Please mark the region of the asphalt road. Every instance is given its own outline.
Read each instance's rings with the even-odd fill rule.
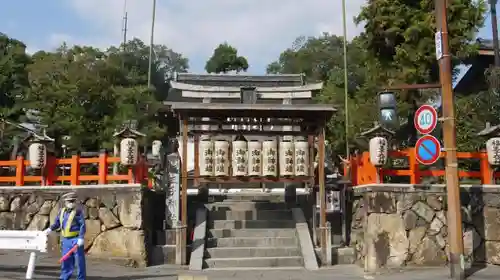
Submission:
[[[378,279],[383,280],[431,280],[448,279],[448,268],[414,268],[401,271],[386,271],[382,273],[367,275],[358,266],[350,265],[345,265],[321,269],[317,271],[265,269],[251,270],[226,270],[194,272],[170,266],[155,266],[142,269],[126,267],[100,261],[96,261],[89,258],[87,262],[87,280],[111,280],[126,279],[133,280],[160,279],[171,280],[175,279],[184,280],[252,280],[256,279],[267,280],[342,280]],[[0,279],[12,280],[17,279],[24,279],[29,254],[23,252],[3,251],[0,254]],[[59,266],[56,258],[45,255],[37,257],[35,273],[33,279],[57,279],[59,275]],[[469,278],[473,280],[498,280],[500,273],[500,267],[494,266],[489,266],[474,272]]]

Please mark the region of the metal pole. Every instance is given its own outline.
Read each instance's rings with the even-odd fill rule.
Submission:
[[[500,49],[498,36],[497,15],[496,8],[497,0],[491,0],[489,1],[490,7],[490,13],[493,39],[494,53],[494,59],[495,65],[496,67],[500,67]]]
[[[153,0],[152,17],[151,29],[150,42],[149,51],[148,76],[148,80],[147,82],[148,88],[151,87],[152,64],[153,57],[154,31],[155,22],[156,8],[156,0]]]
[[[442,52],[441,57],[438,57],[440,69],[440,78],[442,94],[443,126],[444,150],[445,150],[446,164],[445,170],[448,208],[448,231],[450,251],[450,275],[452,279],[460,280],[464,279],[464,255],[460,196],[456,144],[456,132],[454,100],[452,89],[452,80],[451,57],[449,52],[447,18],[447,0],[436,0],[436,6],[437,32],[441,32]]]
[[[346,11],[346,0],[342,0],[343,18],[343,41],[344,63],[344,103],[345,109],[344,107],[345,113],[345,131],[346,159],[348,159],[350,154],[349,143],[349,138],[348,134],[349,130],[348,104],[348,81],[347,58],[347,34]]]

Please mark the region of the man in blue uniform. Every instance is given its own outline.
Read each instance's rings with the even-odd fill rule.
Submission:
[[[61,234],[61,250],[63,256],[77,244],[78,249],[65,260],[61,263],[61,271],[60,280],[69,280],[73,273],[76,258],[78,269],[77,280],[86,280],[85,254],[84,249],[85,222],[83,211],[80,207],[77,207],[77,195],[73,192],[63,194],[62,199],[66,205],[61,209],[54,222],[50,227],[45,230],[45,233],[48,234],[53,231],[60,230]]]

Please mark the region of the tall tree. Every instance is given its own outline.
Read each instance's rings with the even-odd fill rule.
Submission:
[[[95,150],[102,147],[111,147],[113,131],[127,120],[137,120],[139,129],[148,135],[147,141],[162,136],[161,121],[156,115],[157,110],[166,96],[168,89],[168,74],[172,71],[187,71],[187,59],[163,46],[155,46],[157,59],[154,60],[153,83],[154,89],[147,89],[148,55],[147,47],[140,40],[134,39],[121,48],[111,47],[107,52],[90,47],[80,46],[69,48],[64,45],[55,52],[38,52],[33,57],[33,64],[29,67],[32,87],[32,93],[29,97],[29,107],[37,110],[42,123],[49,124],[48,133],[59,141],[66,135],[71,137],[66,144],[72,149]],[[171,59],[167,60],[167,54]],[[162,62],[161,57],[166,58]]]
[[[436,31],[434,0],[413,1],[409,0],[370,0],[363,6],[360,13],[356,18],[356,23],[364,23],[364,31],[361,35],[364,46],[377,61],[380,65],[380,81],[388,83],[396,82],[417,83],[434,82],[438,80],[438,70],[435,53],[434,35]],[[478,46],[471,44],[479,29],[483,26],[486,7],[483,0],[455,0],[448,2],[448,27],[451,39],[449,43],[454,66],[463,62],[476,52]]]
[[[209,73],[225,73],[233,71],[239,72],[247,70],[249,66],[246,58],[242,56],[238,56],[238,52],[236,48],[226,43],[221,44],[215,49],[213,54],[210,58],[206,63],[205,70]]]
[[[26,52],[26,46],[20,41],[12,38],[4,34],[0,33],[0,157],[6,157],[12,144],[13,137],[17,134],[15,127],[5,123],[5,121],[18,122],[24,114],[22,104],[29,90],[28,72],[26,70],[26,66],[30,63],[30,59]]]
[[[318,102],[336,104],[339,111],[335,118],[328,124],[328,139],[336,153],[341,154],[345,151],[345,124],[344,97],[343,37],[325,33],[317,37],[298,37],[293,43],[291,47],[282,52],[278,60],[268,65],[267,69],[268,73],[283,74],[289,73],[304,74],[309,81],[322,81],[326,84],[317,98]],[[358,133],[372,125],[374,118],[376,119],[375,97],[376,90],[369,78],[370,66],[367,62],[370,58],[358,39],[348,42],[348,95],[348,111],[350,117],[349,130],[349,137],[351,144]]]

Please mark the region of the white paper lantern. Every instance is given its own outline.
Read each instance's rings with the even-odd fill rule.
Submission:
[[[161,155],[162,142],[159,140],[154,140],[152,143],[152,156],[155,157],[160,157]]]
[[[228,176],[229,174],[229,164],[228,160],[229,144],[227,141],[223,140],[218,140],[214,142],[214,161],[215,161],[214,165],[215,173],[214,171],[215,176]]]
[[[374,166],[382,166],[387,162],[388,152],[388,143],[386,139],[382,137],[375,137],[371,139],[370,139],[369,143],[370,161]]]
[[[277,157],[277,142],[272,140],[267,140],[262,143],[263,164],[262,169],[262,175],[265,176],[273,176],[273,177],[277,176],[277,170],[278,166]]]
[[[205,177],[210,176],[214,176],[214,146],[213,142],[209,139],[206,139],[199,142],[199,172],[200,176],[204,176]]]
[[[280,176],[293,176],[294,174],[294,143],[291,141],[286,141],[286,140],[280,142],[279,151],[279,168]]]
[[[46,163],[47,153],[46,147],[44,144],[40,143],[32,143],[29,147],[28,155],[30,162],[30,167],[34,169],[40,169],[44,167],[45,167]]]
[[[294,155],[295,171],[295,175],[298,176],[308,176],[309,174],[309,145],[307,141],[299,140],[297,140],[294,145],[295,151]]]
[[[245,141],[233,141],[232,144],[232,175],[235,176],[247,176],[248,174],[248,155],[247,142]]]
[[[500,138],[498,137],[497,137],[489,139],[486,143],[486,148],[488,160],[489,164],[494,165],[500,165]]]
[[[248,143],[248,175],[251,176],[261,176],[262,172],[262,143],[258,141],[254,140],[253,140],[249,142]]]
[[[136,164],[138,160],[138,144],[136,140],[132,138],[125,138],[121,140],[120,145],[120,163],[123,165],[127,166],[131,166]]]

